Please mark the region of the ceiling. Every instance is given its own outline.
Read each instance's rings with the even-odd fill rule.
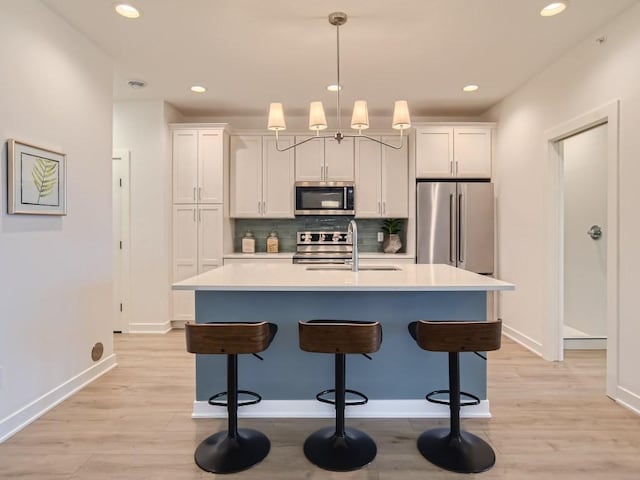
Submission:
[[[543,18],[537,13],[547,2],[543,0],[139,0],[129,1],[143,12],[139,20],[126,20],[113,12],[114,0],[41,0],[115,59],[114,100],[154,99],[168,101],[187,117],[266,116],[270,101],[284,101],[285,114],[306,115],[309,100],[323,100],[328,115],[335,114],[335,95],[326,91],[325,86],[336,81],[336,31],[326,18],[333,11],[345,11],[350,18],[340,30],[342,100],[349,113],[355,99],[367,99],[370,114],[390,116],[394,99],[408,99],[412,116],[479,115],[585,38],[596,38],[607,33],[598,28],[638,1],[634,0],[572,0],[567,11],[555,17]],[[147,88],[135,90],[126,85],[129,78],[147,81]],[[197,83],[209,88],[205,94],[193,94],[188,88]],[[468,83],[480,84],[480,90],[471,94],[460,91]]]

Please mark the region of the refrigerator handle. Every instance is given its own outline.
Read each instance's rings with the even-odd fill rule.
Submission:
[[[455,197],[454,193],[449,195],[450,225],[449,252],[449,259],[452,265],[455,265],[455,255],[454,253],[456,249],[455,240],[456,242],[456,226],[455,203]]]
[[[460,264],[464,262],[463,248],[464,244],[464,233],[463,228],[464,224],[463,211],[463,203],[464,199],[463,194],[459,194],[458,201],[458,254],[458,260]]]

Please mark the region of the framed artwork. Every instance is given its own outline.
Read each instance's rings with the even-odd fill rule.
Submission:
[[[7,172],[8,190],[8,214],[66,215],[66,154],[42,148],[15,140],[11,138],[8,142]]]

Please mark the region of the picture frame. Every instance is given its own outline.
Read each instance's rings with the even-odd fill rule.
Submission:
[[[19,141],[14,139],[8,139],[7,171],[8,195],[7,209],[9,214],[56,215],[67,215],[66,186],[67,167],[65,154]]]

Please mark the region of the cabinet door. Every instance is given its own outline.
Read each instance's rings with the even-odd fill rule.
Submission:
[[[325,139],[325,180],[330,181],[354,181],[354,138],[344,138],[340,144],[335,139]]]
[[[223,210],[222,205],[199,205],[198,210],[198,273],[203,273],[214,268],[221,266],[223,263],[223,235],[222,231],[223,227]]]
[[[416,178],[449,178],[453,176],[453,162],[454,144],[453,127],[424,127],[416,130]]]
[[[457,177],[466,178],[491,178],[491,129],[486,127],[456,127],[454,130],[454,164]]]
[[[197,205],[174,205],[173,210],[173,281],[176,282],[198,274],[198,238]],[[190,321],[194,319],[194,294],[190,291],[174,291],[172,305],[172,320]]]
[[[277,151],[275,147],[275,137],[263,137],[263,180],[262,189],[263,193],[262,216],[272,218],[294,218],[294,213],[294,149],[283,152]],[[293,144],[293,137],[280,137],[279,146],[288,146]]]
[[[231,136],[230,143],[231,162],[230,183],[230,217],[242,217],[255,218],[261,216],[262,206],[262,136]]]
[[[320,138],[319,139],[311,140],[295,148],[295,181],[320,181],[324,179],[324,168],[325,146],[324,139]],[[296,143],[312,137],[295,137]]]
[[[381,216],[382,207],[381,200],[381,145],[375,142],[364,139],[356,139],[355,148],[355,203],[356,217],[361,218],[376,218]]]
[[[408,156],[408,139],[405,139],[403,148],[396,150],[388,147],[382,146],[382,168],[381,181],[382,203],[382,216],[388,218],[404,218],[408,217],[408,193],[409,189]],[[382,141],[392,144],[397,144],[398,137],[382,137]]]
[[[173,203],[197,203],[197,184],[198,180],[197,167],[198,145],[198,132],[195,130],[178,130],[173,132]]]
[[[204,130],[198,132],[198,203],[223,203],[223,134],[219,131],[208,131]]]

